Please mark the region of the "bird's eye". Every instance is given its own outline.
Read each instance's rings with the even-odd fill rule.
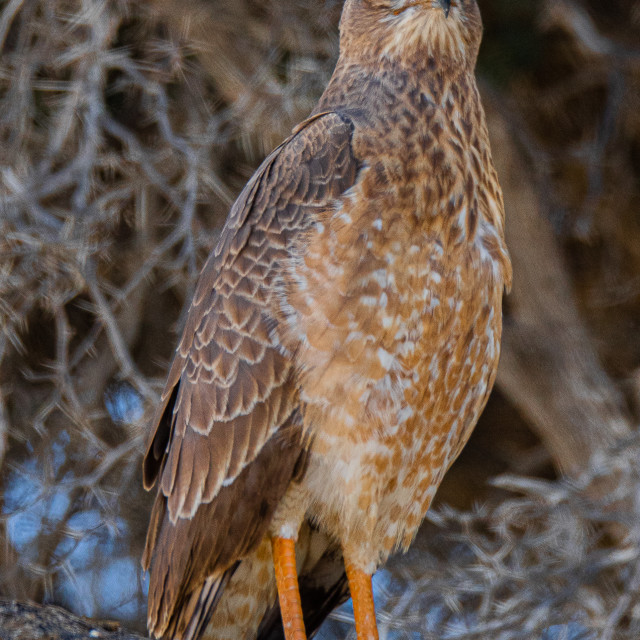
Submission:
[[[406,4],[401,5],[401,6],[394,9],[393,14],[398,15],[403,12],[413,7],[423,4],[423,2],[418,1],[414,1]]]

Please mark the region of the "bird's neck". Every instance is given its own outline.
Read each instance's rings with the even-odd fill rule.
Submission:
[[[373,62],[362,58],[344,55],[340,57],[331,79],[315,109],[315,113],[332,110],[360,114],[365,118],[370,114],[377,118],[381,112],[391,112],[397,107],[401,107],[407,100],[411,101],[427,99],[435,105],[444,105],[449,100],[454,99],[459,87],[472,87],[475,92],[475,80],[472,68],[449,66],[446,61],[430,56],[416,56],[403,61],[392,58],[381,58]]]
[[[385,60],[375,70],[344,57],[338,64],[333,77],[315,111],[335,111],[349,117],[356,126],[353,145],[356,156],[364,165],[377,167],[383,176],[383,189],[388,189],[391,181],[397,177],[397,194],[412,216],[409,222],[423,233],[437,228],[450,244],[471,243],[480,235],[480,242],[496,247],[505,275],[509,272],[503,235],[504,210],[491,159],[484,114],[474,75],[468,70],[447,71],[433,57],[418,61],[410,69],[394,60]],[[412,182],[420,188],[407,190],[402,186]],[[386,213],[375,210],[375,215],[384,218]]]

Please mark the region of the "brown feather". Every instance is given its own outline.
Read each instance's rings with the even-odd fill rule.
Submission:
[[[350,151],[351,123],[332,113],[313,118],[267,158],[235,203],[216,248],[202,272],[156,416],[144,462],[144,483],[149,489],[160,476],[158,495],[152,513],[143,562],[151,571],[149,594],[149,629],[157,636],[168,634],[180,638],[189,629],[201,629],[201,624],[211,613],[199,611],[196,602],[212,607],[225,583],[222,576],[261,541],[277,505],[293,476],[303,467],[299,462],[303,448],[293,364],[277,336],[280,319],[278,291],[284,281],[283,260],[295,239],[317,221],[318,212],[330,206],[356,180],[357,166]],[[329,178],[326,168],[336,163],[341,169]],[[324,163],[314,159],[326,155]]]
[[[159,492],[152,514],[142,565],[150,569],[148,624],[151,631],[159,637],[167,634],[180,639],[191,622],[191,616],[185,616],[185,607],[194,600],[207,579],[222,580],[223,574],[231,569],[239,559],[251,551],[264,536],[272,515],[293,475],[301,450],[301,431],[299,418],[294,414],[289,424],[285,426],[284,435],[276,434],[267,442],[258,455],[229,486],[223,486],[214,500],[207,504],[201,504],[192,518],[180,518],[174,523],[170,520],[165,498]],[[193,610],[194,615],[205,615],[202,611]]]

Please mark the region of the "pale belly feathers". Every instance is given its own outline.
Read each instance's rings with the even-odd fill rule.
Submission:
[[[485,245],[487,229],[481,222],[472,237],[466,237],[463,223],[458,231],[445,230],[439,218],[408,217],[382,201],[380,216],[369,206],[360,210],[354,204],[368,199],[348,197],[315,227],[303,252],[291,266],[284,312],[290,319],[291,336],[301,377],[300,397],[305,425],[312,442],[308,466],[302,485],[309,513],[331,534],[352,544],[348,554],[374,569],[395,547],[409,545],[447,468],[456,457],[477,421],[492,386],[499,354],[503,277]],[[354,188],[366,189],[366,178]]]

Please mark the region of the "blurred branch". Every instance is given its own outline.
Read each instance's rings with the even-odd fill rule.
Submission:
[[[492,501],[465,513],[446,507],[429,511],[425,533],[407,557],[397,556],[377,582],[380,628],[399,629],[404,637],[418,636],[425,640],[438,640],[443,637],[461,640],[527,640],[543,638],[635,640],[640,632],[638,574],[640,563],[640,476],[637,463],[640,452],[638,434],[596,454],[584,471],[571,480],[552,481],[509,475],[500,476],[493,482],[509,493],[499,501]],[[629,535],[614,546],[604,533],[610,529],[625,529]],[[598,489],[613,476],[619,480],[606,494]],[[350,622],[351,615],[344,610],[332,618]]]
[[[7,33],[15,17],[24,3],[24,0],[10,0],[5,10],[0,15],[0,49],[2,49]]]
[[[548,29],[554,27],[565,31],[571,34],[575,42],[579,44],[583,52],[610,60],[614,58],[621,62],[636,65],[640,63],[640,50],[632,50],[625,48],[613,40],[602,35],[584,7],[580,6],[577,2],[570,0],[545,0],[542,26]]]
[[[520,411],[524,413],[546,444],[558,468],[573,475],[585,468],[592,455],[630,433],[630,418],[626,412],[623,398],[600,364],[589,334],[577,310],[566,271],[549,223],[544,213],[526,160],[514,140],[508,123],[489,95],[485,99],[494,159],[505,197],[507,241],[514,265],[514,287],[508,300],[503,337],[503,351],[498,374],[498,385]]]
[[[7,441],[9,430],[9,425],[4,393],[1,385],[0,388],[0,469],[2,467],[7,445]],[[5,341],[4,339],[0,334],[0,363],[2,360],[3,345]]]
[[[157,399],[155,392],[151,389],[136,367],[130,354],[117,322],[97,282],[94,268],[90,265],[84,275],[89,291],[94,302],[98,313],[104,325],[112,347],[114,355],[119,365],[121,375],[126,379],[130,380],[134,385],[149,401]]]

